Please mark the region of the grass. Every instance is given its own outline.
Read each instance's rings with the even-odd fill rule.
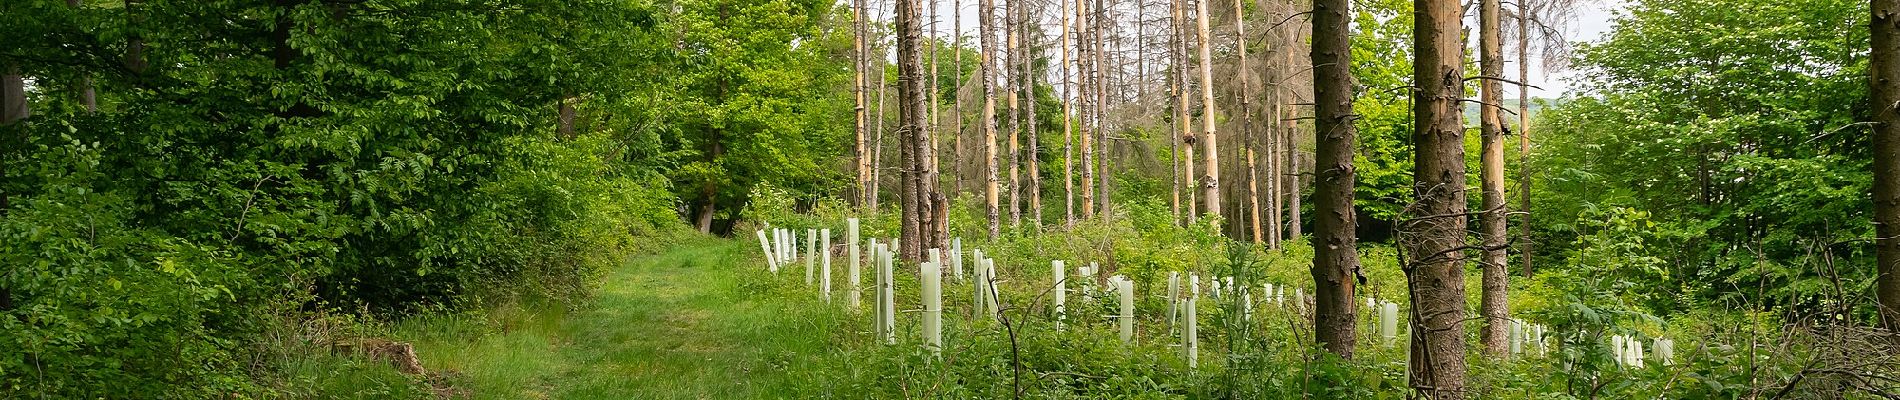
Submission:
[[[789,308],[775,300],[793,296],[784,281],[764,282],[747,260],[743,241],[702,240],[685,243],[663,254],[638,258],[606,274],[592,304],[572,312],[558,307],[506,307],[475,315],[445,315],[414,318],[394,325],[392,337],[414,343],[425,366],[432,371],[448,371],[450,384],[478,399],[558,398],[563,399],[649,399],[768,398],[797,385],[794,366],[811,364],[812,358],[826,353],[841,321],[834,310]]]

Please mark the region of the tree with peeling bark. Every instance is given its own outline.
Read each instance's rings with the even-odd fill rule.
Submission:
[[[1877,296],[1882,319],[1889,330],[1900,331],[1900,0],[1871,0],[1871,27],[1872,51],[1870,57],[1871,107],[1874,125],[1873,186],[1875,238],[1877,273]]]
[[[994,0],[980,0],[978,8],[980,52],[979,60],[982,78],[983,106],[979,122],[983,138],[986,181],[985,192],[988,235],[992,239],[1000,238],[999,187],[999,172],[997,148],[996,101],[996,80],[997,74],[994,56],[996,47],[994,9]]]
[[[1096,212],[1095,202],[1096,194],[1094,139],[1095,126],[1093,122],[1096,117],[1093,107],[1095,74],[1094,52],[1087,43],[1095,40],[1092,34],[1092,21],[1087,0],[1075,0],[1076,19],[1077,75],[1078,131],[1082,167],[1080,177],[1082,191],[1080,203],[1084,219],[1094,219]]]
[[[1315,231],[1311,241],[1315,254],[1311,273],[1316,284],[1314,323],[1316,340],[1330,351],[1344,358],[1352,358],[1356,341],[1356,287],[1360,274],[1357,254],[1356,215],[1354,204],[1356,173],[1353,160],[1357,144],[1354,109],[1349,0],[1315,0],[1314,5],[1311,59],[1314,66],[1315,120]]]
[[[870,155],[867,151],[868,106],[867,97],[867,76],[870,63],[865,38],[868,34],[868,0],[854,0],[852,13],[853,21],[853,47],[855,78],[853,89],[855,101],[855,121],[854,158],[856,176],[855,187],[857,193],[856,202],[860,207],[869,206],[873,195],[870,189]]]
[[[1503,61],[1500,26],[1501,0],[1479,0],[1480,105],[1481,181],[1482,198],[1479,216],[1481,244],[1480,252],[1481,290],[1480,311],[1485,320],[1480,338],[1487,354],[1493,357],[1503,357],[1509,354],[1509,328],[1511,324],[1508,300],[1509,274],[1506,248],[1508,241],[1505,189],[1504,134],[1501,116]]]
[[[1253,95],[1248,78],[1252,73],[1249,67],[1247,57],[1248,53],[1244,1],[1234,0],[1232,4],[1234,21],[1237,58],[1236,74],[1239,87],[1239,100],[1242,117],[1239,123],[1241,135],[1245,143],[1243,147],[1245,166],[1247,173],[1247,215],[1253,242],[1257,245],[1267,245],[1271,248],[1278,244],[1267,241],[1267,236],[1263,235],[1260,199],[1259,177],[1255,149],[1257,145],[1252,129],[1254,123],[1251,99]],[[1270,163],[1273,158],[1269,155]]]
[[[897,134],[900,144],[900,162],[903,166],[900,179],[901,234],[903,243],[911,243],[899,248],[905,260],[924,261],[924,249],[941,247],[935,231],[937,214],[935,205],[939,196],[935,190],[937,178],[932,162],[934,150],[930,144],[928,90],[922,56],[924,43],[923,35],[922,0],[897,0],[895,7],[896,40],[898,61],[899,123]]]
[[[1219,221],[1222,211],[1219,178],[1219,161],[1216,131],[1216,112],[1213,91],[1211,43],[1207,7],[1207,0],[1197,1],[1197,29],[1201,38],[1199,45],[1202,103],[1202,116],[1203,128],[1200,136],[1193,139],[1204,146],[1204,158],[1203,175],[1200,184],[1202,191],[1202,199],[1205,203],[1203,212]]]
[[[1414,201],[1400,225],[1400,244],[1406,254],[1401,265],[1406,275],[1412,305],[1409,380],[1411,387],[1423,397],[1435,399],[1466,399],[1465,328],[1466,305],[1464,276],[1466,243],[1466,174],[1461,102],[1464,86],[1461,6],[1457,0],[1414,0],[1413,50],[1414,54],[1413,89]]]

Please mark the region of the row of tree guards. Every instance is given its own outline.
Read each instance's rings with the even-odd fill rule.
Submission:
[[[951,0],[956,90],[950,128],[941,123],[936,74],[941,39],[937,0],[890,0],[895,54],[872,50],[884,36],[871,34],[871,0],[854,0],[857,63],[855,151],[859,205],[877,211],[881,193],[884,85],[882,62],[889,56],[897,64],[897,136],[901,238],[915,246],[891,246],[892,256],[923,262],[926,250],[947,247],[949,197],[940,189],[947,177],[957,191],[965,190],[965,177],[979,176],[989,238],[999,237],[1007,206],[1009,226],[1022,226],[1024,202],[1031,212],[1030,228],[1042,229],[1042,184],[1035,88],[1045,82],[1061,87],[1064,221],[1113,216],[1113,146],[1144,122],[1159,126],[1170,134],[1171,207],[1179,224],[1212,217],[1225,233],[1276,249],[1284,238],[1301,236],[1299,126],[1309,93],[1313,135],[1315,330],[1317,341],[1343,357],[1352,358],[1355,342],[1357,259],[1354,158],[1357,136],[1354,125],[1350,3],[1346,0],[1314,0],[1310,11],[1284,0],[1169,0],[1166,19],[1150,19],[1149,1],[1084,0],[1004,1],[999,25],[996,0],[976,0],[979,70],[966,81],[963,67],[962,0]],[[1463,9],[1457,0],[1415,0],[1414,53],[1415,201],[1397,223],[1412,302],[1426,317],[1414,349],[1414,386],[1436,398],[1463,397],[1466,311],[1463,279],[1467,251],[1482,253],[1481,340],[1488,354],[1502,358],[1509,350],[1506,211],[1528,213],[1529,202],[1507,211],[1504,195],[1500,0],[1479,0],[1480,75],[1464,71]],[[1475,80],[1481,88],[1482,211],[1467,211],[1463,110],[1465,86]],[[1529,30],[1539,13],[1567,0],[1527,0],[1516,3],[1520,64],[1528,62]],[[1234,63],[1221,71],[1222,83],[1238,88],[1217,96],[1214,49],[1225,40],[1210,29],[1216,18],[1231,22]],[[1258,72],[1248,57],[1249,24],[1259,24],[1269,52]],[[1051,11],[1059,22],[1058,60],[1038,64]],[[1220,182],[1224,171],[1242,173],[1246,201]],[[1142,118],[1146,110],[1165,108],[1172,98],[1172,124]],[[1310,16],[1310,46],[1304,59],[1295,56],[1306,42],[1300,36],[1300,16]],[[1153,73],[1166,72],[1166,97],[1148,95]],[[1168,59],[1149,59],[1153,37],[1167,37]],[[965,127],[964,97],[980,100],[973,127]],[[938,158],[940,130],[950,133],[953,158]],[[868,117],[874,85],[879,113],[875,132]],[[1470,216],[1480,218],[1478,241],[1466,236]],[[1530,151],[1519,104],[1520,152]],[[1524,104],[1528,70],[1520,67],[1520,102]],[[1239,139],[1220,140],[1222,128],[1240,130]],[[966,152],[966,136],[983,150],[974,158]],[[1167,32],[1147,30],[1156,20],[1166,20]],[[963,96],[966,82],[972,80],[981,91]],[[1223,165],[1224,149],[1240,161]],[[998,101],[1006,101],[1008,116],[998,115]],[[944,164],[954,169],[946,178],[938,173]],[[1024,185],[1022,162],[1031,164]],[[1310,70],[1310,88],[1299,84]]]
[[[1201,298],[1238,303],[1242,320],[1251,323],[1255,304],[1272,305],[1307,317],[1317,299],[1308,295],[1302,286],[1265,282],[1255,286],[1232,277],[1207,277],[1205,293],[1202,276],[1175,271],[1168,274],[1167,320],[1171,334],[1180,333],[1178,345],[1188,367],[1198,367],[1199,303]],[[832,247],[830,228],[806,229],[801,253],[796,229],[769,228],[756,231],[769,273],[777,275],[782,265],[804,262],[807,287],[814,287],[826,303],[832,302],[832,254],[841,250],[848,255],[849,309],[860,310],[862,291],[860,270],[867,261],[856,256],[861,250],[857,218],[848,219],[843,249]],[[1072,280],[1085,305],[1095,301],[1096,296],[1114,296],[1117,313],[1103,317],[1114,321],[1120,341],[1132,345],[1136,343],[1135,281],[1123,275],[1113,275],[1101,282],[1099,266],[1093,263],[1075,268],[1072,275],[1065,260],[1051,260],[1050,286],[1029,288],[1049,295],[1051,300],[1045,315],[1056,329],[1065,329],[1071,319],[1067,304]],[[943,348],[943,279],[947,274],[957,282],[964,282],[963,251],[960,238],[953,240],[947,258],[941,248],[926,249],[927,260],[917,263],[920,324],[918,336],[925,348],[939,355]],[[875,273],[874,333],[886,345],[898,345],[895,276],[900,240],[870,238],[864,246],[870,249],[868,263]],[[983,320],[1006,324],[1001,287],[994,259],[987,257],[981,249],[971,249],[973,266],[970,309],[973,323]],[[1505,337],[1510,354],[1546,355],[1551,334],[1544,325],[1509,318]],[[1369,296],[1361,299],[1377,316],[1354,322],[1370,325],[1377,333],[1382,345],[1400,344],[1400,304]],[[1640,368],[1645,365],[1646,342],[1631,335],[1611,335],[1607,345],[1618,365]],[[1674,341],[1658,337],[1649,340],[1646,353],[1654,353],[1659,365],[1673,365]],[[1416,314],[1407,314],[1409,332],[1421,330]],[[1264,294],[1257,303],[1254,294]]]

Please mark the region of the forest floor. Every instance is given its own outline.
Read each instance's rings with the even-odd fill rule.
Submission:
[[[574,399],[762,398],[785,392],[794,382],[789,369],[827,351],[833,319],[812,316],[825,313],[788,312],[788,306],[756,294],[746,277],[759,273],[742,268],[746,261],[743,241],[696,239],[656,255],[639,256],[608,272],[592,301],[582,307],[508,307],[477,314],[417,318],[397,324],[391,333],[395,338],[412,342],[425,367],[446,376],[454,391],[479,399],[561,398]]]

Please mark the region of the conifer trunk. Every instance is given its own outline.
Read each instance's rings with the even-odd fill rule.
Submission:
[[[1414,167],[1414,201],[1401,225],[1401,243],[1407,258],[1402,266],[1407,276],[1412,305],[1409,383],[1421,397],[1436,399],[1466,399],[1465,331],[1466,305],[1464,274],[1466,211],[1466,174],[1460,101],[1463,85],[1463,57],[1461,8],[1458,0],[1414,0],[1416,22],[1414,29]]]
[[[1500,109],[1502,105],[1502,83],[1496,79],[1503,75],[1503,60],[1500,38],[1501,0],[1480,0],[1480,76],[1481,163],[1482,207],[1480,221],[1483,247],[1481,261],[1481,312],[1485,319],[1481,339],[1487,353],[1494,357],[1504,357],[1509,353],[1508,262],[1505,247],[1508,243],[1506,204],[1504,193],[1504,139]]]
[[[980,123],[984,139],[986,178],[985,196],[988,233],[991,240],[1000,237],[999,188],[999,173],[997,153],[996,99],[996,68],[995,63],[994,0],[981,0],[978,11],[981,48],[980,65],[983,82],[983,109]]]
[[[1215,104],[1213,100],[1212,61],[1210,46],[1211,41],[1206,0],[1202,0],[1197,3],[1197,11],[1200,16],[1197,20],[1197,28],[1201,39],[1199,49],[1201,74],[1202,110],[1203,129],[1198,140],[1204,147],[1204,156],[1203,177],[1201,182],[1202,196],[1205,203],[1205,211],[1209,216],[1217,219],[1221,218],[1221,201],[1219,181],[1219,158],[1216,132]]]
[[[1871,32],[1873,49],[1870,60],[1873,120],[1876,125],[1874,135],[1874,198],[1878,284],[1877,293],[1883,318],[1889,330],[1900,330],[1900,0],[1872,0]]]
[[[1355,349],[1356,305],[1355,296],[1359,265],[1356,250],[1356,215],[1354,204],[1356,129],[1353,123],[1353,94],[1351,68],[1349,0],[1315,0],[1314,5],[1311,61],[1314,66],[1316,139],[1315,146],[1315,231],[1311,241],[1315,254],[1311,273],[1316,283],[1314,329],[1317,341],[1330,351],[1344,358],[1352,359]]]

